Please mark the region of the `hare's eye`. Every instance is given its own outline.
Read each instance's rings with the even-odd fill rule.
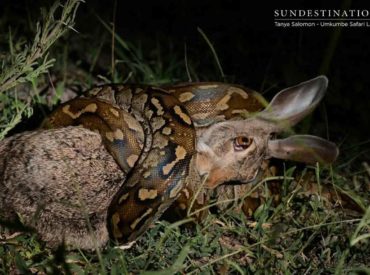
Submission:
[[[239,136],[235,138],[234,139],[233,143],[235,151],[241,151],[247,149],[251,144],[253,140],[250,138],[246,136]]]

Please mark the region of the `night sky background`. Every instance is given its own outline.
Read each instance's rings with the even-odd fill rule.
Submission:
[[[316,9],[325,8],[338,9],[342,7],[351,8],[370,9],[370,5],[365,2],[337,1],[315,4],[311,1],[301,1],[267,4],[262,1],[237,1],[233,0],[217,1],[206,0],[202,1],[168,0],[146,1],[117,1],[115,26],[117,33],[126,40],[140,44],[144,51],[150,55],[152,49],[160,46],[162,55],[175,52],[181,61],[184,57],[184,45],[186,44],[188,59],[195,64],[200,80],[222,80],[208,46],[197,30],[198,26],[204,31],[216,49],[227,81],[237,83],[264,92],[265,97],[270,98],[281,89],[309,79],[321,74],[327,75],[329,79],[329,88],[323,104],[313,115],[313,119],[305,131],[327,137],[340,144],[342,149],[369,140],[370,102],[370,27],[352,28],[279,28],[274,26],[273,9]],[[98,45],[103,33],[109,36],[100,23],[96,15],[108,22],[112,22],[115,1],[103,1],[87,0],[79,9],[75,27],[79,33],[71,32],[63,38],[62,43],[70,43],[72,47],[85,51],[84,45]],[[40,6],[50,5],[51,1],[12,1],[2,0],[0,6],[0,15],[5,16],[10,24],[17,27],[18,32],[22,31],[22,22],[36,22]],[[369,142],[359,147],[359,151],[366,151],[369,147]],[[82,57],[78,51],[71,54],[76,60]],[[3,23],[1,32],[8,32],[8,27]],[[182,82],[187,80],[186,74],[183,74]],[[110,54],[108,42],[105,51]],[[330,129],[326,130],[326,118]],[[80,46],[76,41],[84,41]]]

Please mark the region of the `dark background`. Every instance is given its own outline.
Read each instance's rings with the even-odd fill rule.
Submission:
[[[162,56],[170,58],[173,53],[182,61],[186,44],[188,59],[194,64],[200,80],[222,80],[220,76],[209,48],[196,28],[199,27],[205,32],[217,51],[227,81],[245,85],[262,92],[269,99],[282,88],[307,80],[321,74],[327,75],[330,81],[328,92],[323,104],[301,130],[327,137],[340,144],[343,151],[354,146],[364,156],[369,147],[367,143],[356,146],[369,140],[370,78],[369,70],[370,58],[370,27],[344,28],[317,27],[313,28],[279,28],[274,25],[273,10],[287,8],[292,9],[349,8],[370,9],[370,5],[365,2],[336,1],[317,4],[312,1],[299,1],[270,4],[260,1],[209,1],[162,0],[152,1],[99,1],[89,0],[79,8],[75,27],[79,33],[71,32],[64,39],[64,43],[69,43],[73,57],[77,60],[86,52],[85,45],[98,45],[104,35],[109,42],[109,34],[99,21],[98,16],[107,22],[112,22],[115,9],[115,25],[117,34],[126,40],[140,46],[149,58],[153,49],[160,47]],[[40,6],[50,5],[51,1],[23,1],[2,1],[0,5],[2,13],[18,32],[22,32],[22,21],[26,25],[37,21]],[[186,73],[182,73],[176,80],[187,81]],[[108,57],[110,53],[109,43],[103,50]],[[3,32],[8,32],[7,24],[2,24]]]

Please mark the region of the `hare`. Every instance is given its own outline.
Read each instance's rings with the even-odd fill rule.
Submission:
[[[334,144],[321,138],[307,135],[296,135],[283,139],[274,138],[276,134],[287,130],[308,115],[319,103],[325,93],[328,81],[324,75],[311,80],[286,89],[277,94],[266,108],[256,101],[258,94],[235,85],[216,83],[199,83],[160,88],[139,85],[105,86],[92,90],[88,98],[79,98],[63,104],[43,124],[50,128],[15,135],[0,142],[0,216],[2,220],[13,220],[18,216],[25,225],[33,227],[48,246],[54,247],[64,242],[69,248],[94,249],[104,246],[111,237],[121,243],[134,241],[177,199],[185,193],[185,208],[190,196],[204,182],[205,188],[214,189],[228,181],[237,181],[241,184],[251,184],[260,178],[270,157],[312,163],[316,162],[331,163],[337,158],[338,150]],[[240,113],[243,104],[247,115]]]
[[[63,129],[56,129],[23,133],[6,139],[0,143],[0,191],[0,219],[13,221],[18,215],[24,224],[35,228],[40,234],[42,240],[46,241],[49,246],[56,247],[64,241],[68,244],[87,249],[91,249],[105,244],[108,239],[106,224],[107,209],[113,196],[118,190],[121,184],[125,180],[125,176],[112,157],[103,146],[100,135],[86,129],[78,127],[70,127]],[[91,226],[91,232],[87,226]]]

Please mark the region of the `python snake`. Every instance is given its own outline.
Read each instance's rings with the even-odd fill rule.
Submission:
[[[175,86],[159,87],[140,85],[104,85],[88,91],[84,96],[74,99],[59,106],[44,122],[43,127],[48,128],[63,127],[73,125],[80,125],[100,133],[107,150],[111,153],[126,175],[127,180],[123,183],[121,188],[112,201],[108,217],[109,229],[113,238],[120,242],[125,242],[134,240],[141,234],[177,199],[177,207],[184,211],[190,206],[190,198],[195,194],[194,175],[190,166],[196,150],[195,145],[196,135],[208,126],[217,122],[228,120],[240,119],[247,114],[261,110],[263,105],[258,93],[239,86],[220,83],[202,83],[179,84]]]

